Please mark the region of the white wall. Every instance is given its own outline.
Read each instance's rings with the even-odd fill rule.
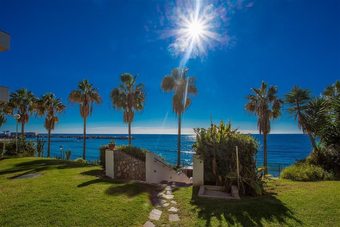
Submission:
[[[204,164],[203,160],[202,160],[196,155],[194,155],[193,158],[193,185],[197,186],[204,185]]]
[[[172,167],[168,165],[158,156],[150,152],[146,152],[146,182],[149,183],[160,183],[163,181],[176,182],[180,182],[188,184],[192,183],[192,181],[183,173],[177,173]]]
[[[111,177],[109,178],[114,178],[114,151],[110,150],[106,150],[105,153],[105,170],[106,176]]]

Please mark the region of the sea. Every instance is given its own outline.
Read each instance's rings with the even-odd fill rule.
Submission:
[[[270,134],[268,137],[268,164],[269,172],[273,175],[278,175],[283,168],[299,160],[306,158],[311,153],[311,146],[308,137],[302,134]],[[153,135],[147,134],[134,134],[132,142],[133,146],[144,148],[152,152],[157,154],[170,164],[176,164],[177,156],[177,135],[163,135],[157,134]],[[83,141],[80,137],[83,135],[79,134],[58,134],[52,136],[51,143],[51,156],[59,158],[61,157],[64,151],[71,151],[71,159],[75,159],[82,156],[82,151]],[[127,145],[128,143],[125,135],[113,134],[115,135],[88,134],[87,144],[86,159],[92,161],[99,160],[99,148],[103,145],[107,144],[112,140],[108,138],[108,136],[114,136],[116,145]],[[191,166],[194,152],[192,146],[195,141],[195,135],[181,135],[181,157],[183,166]],[[256,156],[257,166],[262,166],[263,160],[262,135],[252,134],[253,137],[259,142],[260,146]],[[47,146],[47,142],[45,145],[45,156],[46,154]]]

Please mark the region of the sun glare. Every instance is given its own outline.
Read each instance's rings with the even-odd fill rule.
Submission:
[[[191,21],[188,25],[188,32],[192,37],[194,39],[200,38],[200,37],[204,32],[203,25],[198,21]]]
[[[216,21],[219,20],[219,15],[216,9],[211,4],[209,5],[202,6],[200,0],[194,0],[192,5],[178,5],[176,9],[176,13],[174,17],[174,28],[170,34],[176,38],[170,47],[176,54],[180,54],[183,56],[179,66],[185,66],[187,62],[190,58],[194,58],[200,56],[204,56],[209,48],[213,47],[216,42],[222,42],[223,39],[220,34],[217,33],[218,27]]]

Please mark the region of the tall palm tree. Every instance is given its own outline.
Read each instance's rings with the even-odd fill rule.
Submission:
[[[36,108],[37,113],[41,116],[45,116],[45,121],[44,126],[48,132],[48,155],[46,156],[50,157],[50,155],[51,131],[55,129],[55,125],[59,120],[57,116],[57,114],[62,112],[65,110],[65,106],[61,101],[60,99],[56,97],[53,93],[47,93],[44,95],[37,101]]]
[[[11,94],[10,95],[10,99],[8,105],[10,113],[14,114],[15,111],[20,117],[18,120],[19,123],[21,123],[21,131],[22,139],[26,138],[25,137],[25,124],[29,121],[29,117],[30,115],[34,110],[35,103],[37,99],[36,98],[32,92],[27,90],[28,89],[20,89],[15,92]]]
[[[112,103],[115,108],[120,109],[124,111],[123,119],[125,123],[128,123],[128,140],[130,146],[131,144],[131,124],[134,119],[134,112],[143,110],[144,106],[145,97],[144,88],[144,84],[136,84],[136,77],[128,73],[123,73],[120,77],[122,83],[119,87],[112,90],[111,95]]]
[[[84,124],[83,133],[83,159],[86,159],[86,124],[88,116],[92,113],[93,105],[95,103],[99,104],[101,102],[101,98],[96,88],[94,88],[92,84],[90,84],[88,80],[84,80],[79,82],[78,87],[77,89],[72,91],[69,95],[69,101],[73,103],[79,103],[80,105],[80,113],[83,119],[83,126]]]
[[[0,101],[0,128],[4,123],[5,125],[6,120],[5,111],[5,105],[6,105],[5,103]]]
[[[305,114],[304,113],[311,99],[309,90],[300,88],[296,86],[294,86],[291,91],[287,94],[285,96],[285,103],[289,105],[288,112],[292,115],[294,115],[295,119],[297,119],[298,123],[298,127],[305,133],[307,134],[310,140],[312,146],[316,151],[317,147],[316,144],[316,140],[312,133],[311,129],[307,123]]]
[[[267,136],[270,132],[271,128],[270,121],[279,117],[281,113],[281,108],[282,102],[277,96],[277,91],[278,93],[277,87],[273,86],[268,87],[268,85],[263,81],[259,89],[255,88],[252,88],[253,94],[247,95],[248,102],[245,107],[247,111],[251,112],[258,116],[258,120],[257,124],[258,128],[260,134],[263,134],[263,144],[264,164],[263,162],[265,174],[268,174],[267,161]]]
[[[340,81],[337,80],[335,83],[327,87],[323,93],[324,96],[328,98],[335,98],[340,96]]]
[[[173,92],[173,101],[172,105],[174,111],[178,117],[178,138],[177,163],[177,167],[179,167],[181,158],[180,159],[181,141],[181,118],[184,111],[188,108],[191,103],[191,99],[190,99],[189,95],[193,94],[193,95],[197,93],[197,89],[195,83],[195,78],[187,76],[188,70],[187,68],[176,68],[172,70],[171,74],[164,77],[162,81],[161,88],[166,92]]]

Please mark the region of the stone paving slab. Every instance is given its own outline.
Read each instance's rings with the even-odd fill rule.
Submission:
[[[157,209],[153,209],[150,213],[149,215],[149,219],[152,220],[159,220],[161,216],[162,213],[163,212]]]
[[[164,195],[162,196],[164,199],[171,200],[175,197],[172,195]]]
[[[169,212],[176,213],[178,212],[178,209],[174,207],[172,207],[168,209]]]
[[[169,221],[171,222],[175,222],[180,221],[179,216],[176,214],[169,214]]]
[[[144,227],[155,227],[155,226],[151,221],[147,221],[143,226]]]

